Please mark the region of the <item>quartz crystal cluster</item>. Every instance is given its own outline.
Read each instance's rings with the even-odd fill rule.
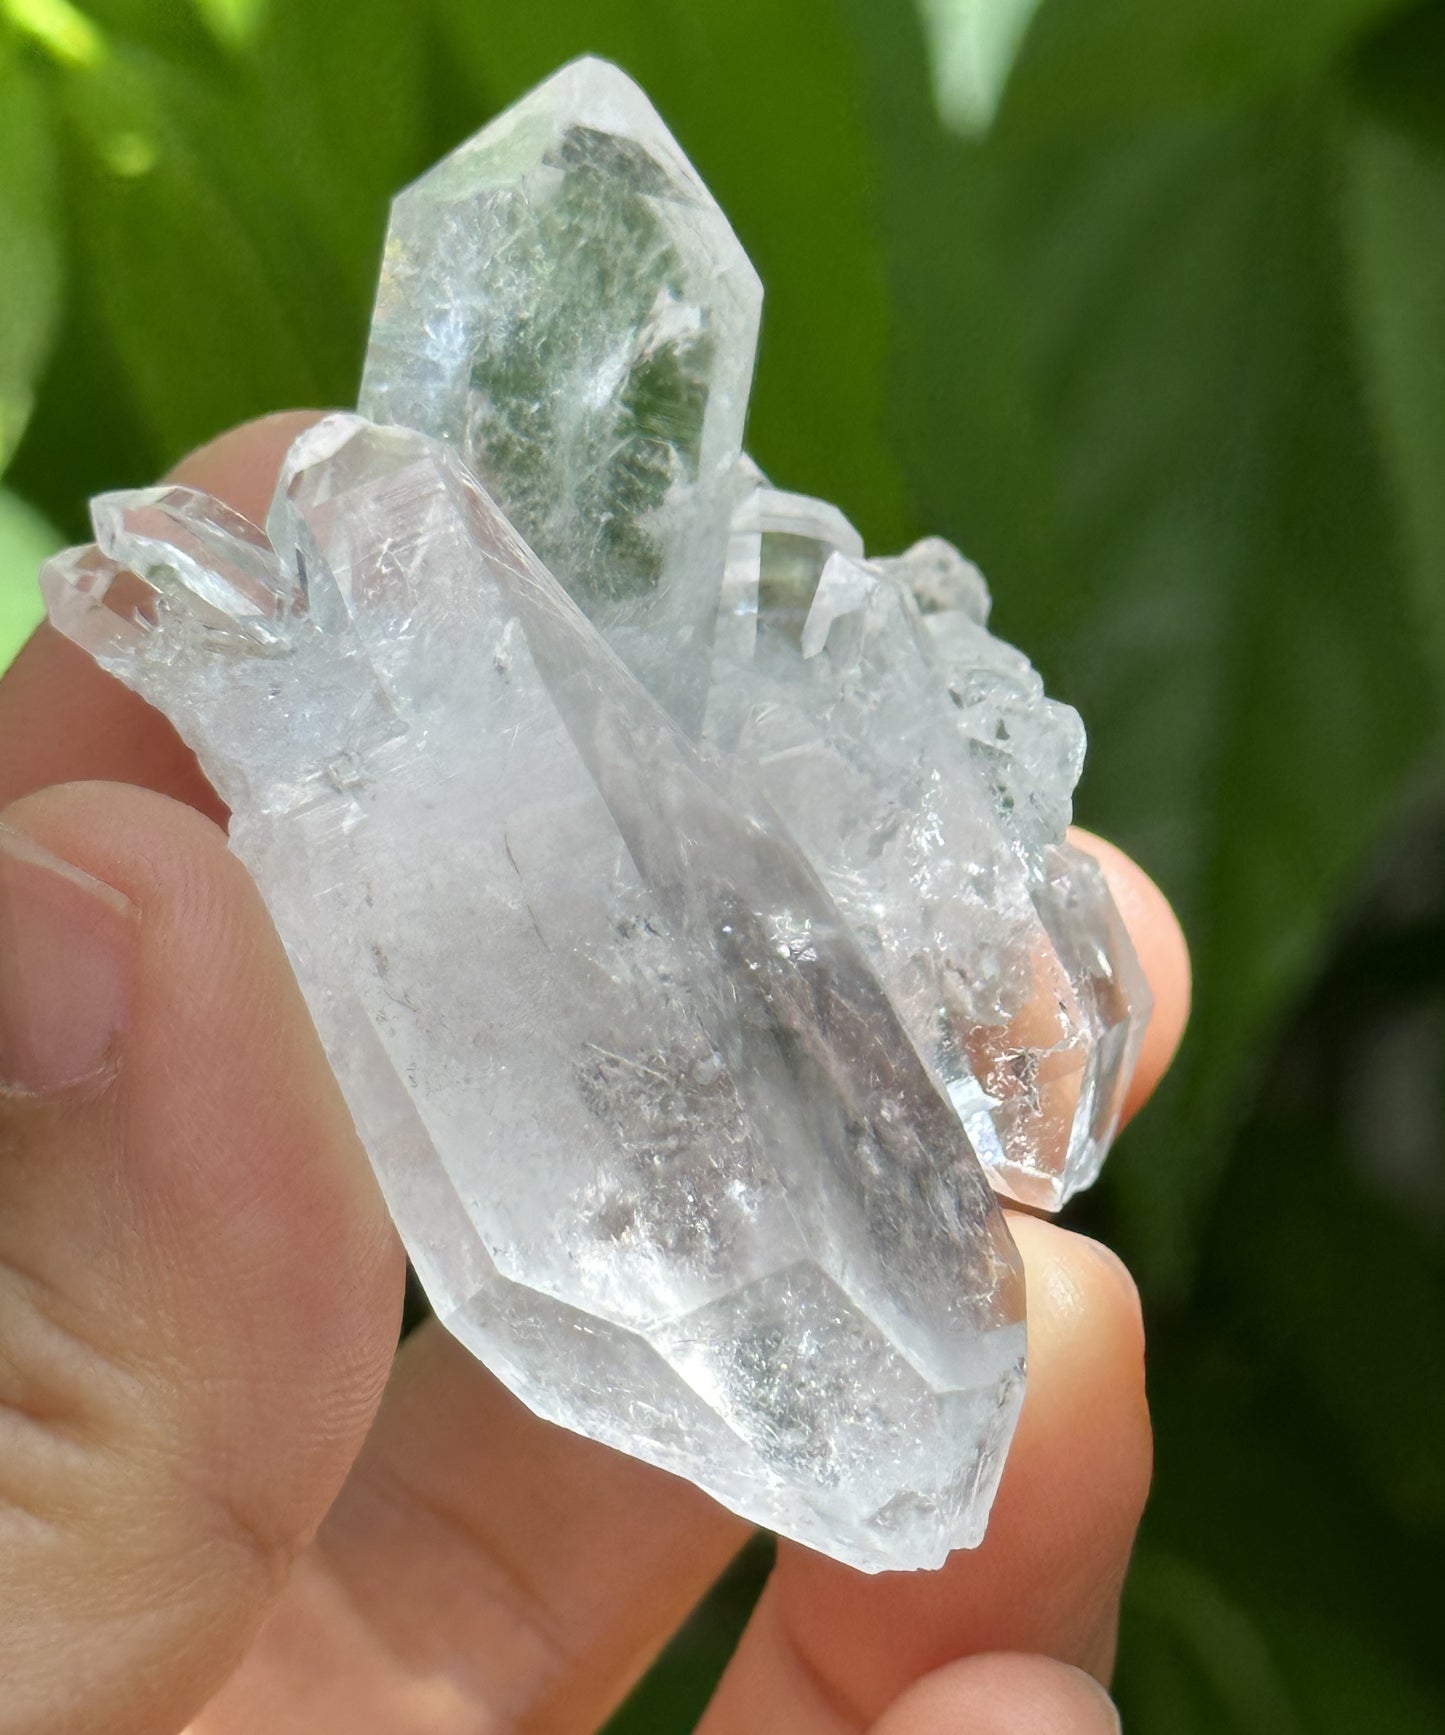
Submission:
[[[397,198],[360,405],[305,432],[290,452],[264,529],[180,486],[106,496],[93,503],[96,543],[56,557],[42,577],[53,623],[174,720],[232,811],[231,842],[262,888],[416,1268],[442,1320],[538,1413],[692,1479],[744,1516],[867,1570],[929,1566],[981,1537],[1023,1391],[1025,1294],[996,1190],[1050,1208],[1094,1177],[1116,1125],[1149,999],[1100,874],[1064,837],[1084,743],[1076,714],[1048,700],[1024,657],[988,634],[982,578],[946,543],[872,560],[841,512],[771,487],[741,450],[762,290],[725,219],[641,92],[614,67],[586,60],[567,68]]]

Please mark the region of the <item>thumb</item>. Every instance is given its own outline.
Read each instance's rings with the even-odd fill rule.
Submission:
[[[380,1394],[397,1334],[401,1255],[285,959],[256,894],[211,822],[162,796],[94,783],[44,791],[0,813],[0,1735],[155,1735],[181,1727],[231,1671],[347,1472]]]

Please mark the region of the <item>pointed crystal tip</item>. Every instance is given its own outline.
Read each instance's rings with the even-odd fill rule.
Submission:
[[[625,659],[683,715],[705,679],[758,334],[762,287],[727,220],[641,90],[612,64],[588,57],[564,68],[401,194],[393,208],[360,403],[370,418],[425,430],[451,443],[586,612],[608,627]]]

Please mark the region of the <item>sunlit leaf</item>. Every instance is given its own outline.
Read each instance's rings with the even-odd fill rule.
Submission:
[[[253,40],[269,8],[270,0],[190,0],[194,8],[219,41],[233,48],[241,48]]]
[[[118,45],[124,50],[144,46],[189,69],[217,69],[225,66],[230,54],[202,13],[207,5],[247,4],[249,0],[66,0],[75,5],[106,46]],[[311,6],[316,0],[299,0],[300,4]]]
[[[451,141],[435,135],[428,124],[434,99],[426,84],[425,37],[414,11],[388,0],[350,0],[344,12],[307,0],[300,4],[271,4],[248,59],[245,104],[261,136],[246,168],[259,189],[284,184],[303,212],[307,229],[326,246],[345,298],[320,311],[343,332],[352,360],[345,377],[331,384],[331,397],[354,401],[390,198]]]
[[[425,36],[416,15],[381,0],[358,0],[343,13],[311,0],[269,9],[258,38],[233,59],[222,55],[186,8],[163,29],[154,0],[95,0],[116,51],[105,66],[65,84],[75,149],[71,203],[87,289],[70,311],[33,430],[17,460],[24,489],[78,534],[88,492],[147,480],[187,448],[243,418],[279,408],[354,402],[390,193],[451,140],[428,133],[436,101],[421,79]]]
[[[92,19],[69,0],[0,0],[0,16],[54,60],[65,66],[90,66],[100,61],[106,53],[105,37]]]
[[[40,564],[61,545],[61,538],[45,521],[14,494],[0,488],[0,672],[5,668],[43,616],[36,579]]]
[[[242,418],[298,403],[325,401],[320,380],[328,357],[328,280],[314,266],[317,251],[284,185],[253,189],[234,159],[243,149],[254,158],[243,132],[244,111],[227,91],[195,84],[151,58],[118,50],[104,64],[72,82],[67,105],[79,146],[75,154],[78,259],[136,408],[166,463]]]

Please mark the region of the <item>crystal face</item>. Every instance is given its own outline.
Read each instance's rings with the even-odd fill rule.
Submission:
[[[1084,733],[1019,652],[988,633],[989,591],[975,568],[937,538],[879,560],[835,506],[771,488],[741,448],[762,292],[735,236],[644,96],[616,68],[585,60],[565,69],[400,196],[394,207],[359,416],[328,417],[291,448],[264,531],[197,491],[163,486],[94,501],[95,544],[57,556],[41,577],[53,623],[174,720],[232,811],[231,843],[261,886],[416,1269],[441,1320],[537,1413],[690,1478],[740,1514],[867,1571],[932,1566],[981,1538],[1023,1394],[1022,1271],[995,1193],[1051,1208],[1094,1178],[1108,1148],[1149,1011],[1148,993],[1101,874],[1065,837]]]
[[[527,540],[587,613],[605,625],[615,646],[680,716],[695,706],[704,680],[757,340],[763,287],[722,213],[640,89],[614,67],[589,58],[566,67],[400,195],[393,209],[359,407],[373,419],[422,429],[454,444]]]

